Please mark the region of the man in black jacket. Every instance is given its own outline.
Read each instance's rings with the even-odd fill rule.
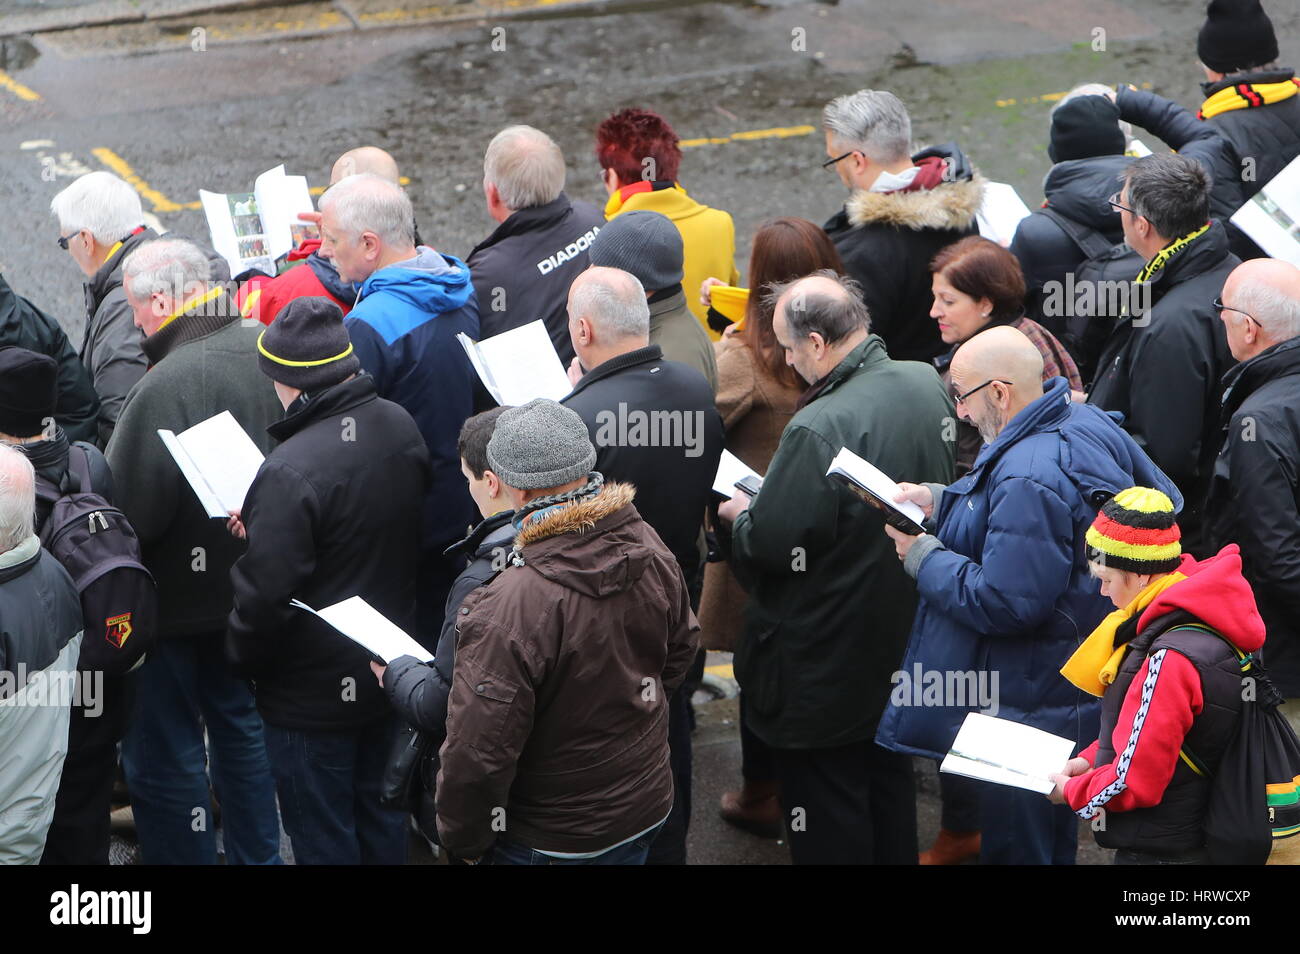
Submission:
[[[709,385],[699,370],[664,359],[660,347],[649,344],[649,311],[645,291],[635,276],[618,269],[592,266],[572,284],[568,305],[570,335],[583,373],[562,403],[577,412],[586,424],[597,453],[596,467],[608,480],[630,483],[636,487],[636,509],[672,552],[692,592],[702,563],[700,532],[723,445],[723,428]],[[686,863],[685,839],[690,813],[691,752],[689,694],[683,690],[670,699],[669,743],[677,794],[670,817],[652,847],[649,863]]]
[[[299,864],[400,864],[405,860],[406,838],[403,814],[380,807],[380,785],[395,728],[393,713],[368,668],[369,654],[311,613],[290,605],[294,598],[317,610],[357,595],[408,633],[415,618],[421,508],[432,477],[427,449],[411,416],[399,406],[377,397],[374,381],[360,370],[339,307],[326,299],[306,297],[292,300],[258,339],[259,366],[272,381],[287,415],[268,429],[280,444],[265,460],[231,529],[248,537],[248,550],[231,571],[236,603],[229,619],[226,647],[233,666],[252,680],[287,831]]]
[[[564,192],[565,164],[561,150],[548,135],[532,127],[522,125],[505,128],[492,139],[485,154],[483,188],[489,215],[499,224],[493,233],[476,246],[466,259],[478,299],[481,337],[487,338],[541,318],[566,368],[575,356],[568,334],[566,306],[567,291],[574,278],[588,266],[588,248],[605,221],[603,213],[592,204],[570,200]]]
[[[965,236],[979,234],[976,216],[982,201],[984,179],[974,172],[954,142],[910,154],[911,120],[902,102],[888,91],[863,90],[831,101],[823,112],[827,159],[822,165],[833,168],[851,194],[844,208],[823,225],[837,247],[848,275],[860,284],[874,332],[884,340],[891,358],[929,362],[947,350],[929,313],[932,305],[930,262],[941,249]]]
[[[16,294],[0,275],[0,345],[12,345],[45,355],[57,362],[57,398],[50,417],[65,433],[68,441],[96,441],[100,403],[85,368],[58,322],[25,298]]]
[[[80,676],[85,693],[82,703],[72,705],[68,734],[68,749],[53,816],[41,860],[46,864],[108,865],[110,814],[118,745],[124,729],[128,707],[126,679],[83,670]],[[13,445],[30,460],[39,482],[58,489],[69,471],[69,453],[85,454],[91,491],[113,502],[112,475],[101,452],[85,442],[70,451],[71,439],[60,426],[47,433],[46,426],[56,408],[56,382],[61,369],[53,358],[23,348],[0,346],[0,442]],[[35,531],[40,534],[50,513],[50,505],[37,493]]]
[[[1234,270],[1223,287],[1221,316],[1233,356],[1240,362],[1224,375],[1221,411],[1222,439],[1206,506],[1208,557],[1229,542],[1240,545],[1244,574],[1251,585],[1268,633],[1264,660],[1273,683],[1287,698],[1293,724],[1300,724],[1300,579],[1300,405],[1300,269],[1280,261],[1263,259],[1246,262]]]
[[[1101,355],[1097,376],[1088,398],[1092,404],[1124,414],[1124,428],[1181,491],[1187,503],[1179,519],[1185,547],[1196,553],[1201,525],[1200,512],[1217,450],[1218,382],[1232,362],[1223,327],[1213,305],[1228,275],[1241,261],[1229,251],[1227,234],[1220,222],[1208,220],[1210,178],[1197,160],[1179,155],[1149,156],[1134,162],[1127,170],[1124,186],[1114,202],[1121,215],[1126,242],[1147,262],[1129,289],[1129,301]]]
[[[1278,67],[1279,48],[1273,25],[1258,0],[1213,0],[1208,5],[1207,18],[1198,35],[1197,52],[1207,80],[1201,85],[1206,98],[1196,115],[1225,139],[1229,156],[1225,170],[1245,203],[1300,154],[1300,84],[1293,69]],[[1246,235],[1231,229],[1232,250],[1242,258],[1260,257],[1264,254]]]

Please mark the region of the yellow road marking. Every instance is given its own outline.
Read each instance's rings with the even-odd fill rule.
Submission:
[[[725,664],[719,664],[705,667],[705,672],[724,679],[734,679],[733,665],[729,663]]]
[[[43,98],[33,90],[15,80],[4,71],[0,71],[0,87],[8,90],[20,99],[30,102],[39,102]]]
[[[152,212],[176,212],[188,209],[201,209],[201,202],[178,203],[173,201],[143,180],[124,159],[106,147],[99,147],[92,150],[92,155],[116,174],[134,187],[141,196],[153,204]]]
[[[774,138],[785,138],[809,135],[815,133],[816,127],[809,125],[782,127],[737,132],[725,137],[709,137],[683,140],[679,140],[679,147],[688,148],[710,145],[717,145],[740,141],[750,141]]]
[[[327,30],[342,26],[351,26],[350,22],[341,14],[331,10],[292,20],[281,20],[272,22],[269,27],[256,21],[246,24],[213,27],[208,30],[208,38],[214,40],[230,40],[265,31],[284,33],[295,33],[313,30]]]
[[[995,103],[997,107],[1003,108],[1011,106],[1032,104],[1042,102],[1057,102],[1067,95],[1069,91],[1063,91],[1022,98],[1012,98],[997,99]],[[1153,89],[1150,81],[1141,83],[1139,88],[1147,90]]]

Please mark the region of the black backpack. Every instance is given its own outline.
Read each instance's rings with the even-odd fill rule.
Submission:
[[[39,535],[42,544],[70,575],[81,599],[84,629],[78,669],[122,675],[141,663],[147,651],[152,648],[158,636],[158,610],[155,580],[142,563],[139,540],[124,515],[91,489],[89,454],[85,447],[75,444],[70,447],[67,473],[59,486],[38,477],[37,497],[50,508]]]
[[[1061,228],[1086,256],[1074,270],[1075,301],[1071,303],[1070,314],[1064,318],[1061,340],[1074,359],[1085,385],[1090,384],[1095,375],[1099,358],[1119,316],[1099,307],[1097,290],[1113,287],[1104,283],[1132,283],[1145,263],[1141,256],[1124,243],[1113,244],[1101,233],[1073,220],[1046,206],[1041,212]],[[1083,290],[1090,287],[1094,290],[1091,307]]]

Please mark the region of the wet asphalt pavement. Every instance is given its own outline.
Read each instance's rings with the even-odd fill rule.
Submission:
[[[591,135],[599,120],[617,108],[639,104],[665,114],[684,140],[726,140],[687,146],[679,180],[694,197],[733,213],[738,231],[737,263],[744,272],[750,237],[765,218],[794,214],[820,222],[837,210],[845,195],[833,173],[821,169],[820,110],[829,97],[864,87],[892,88],[910,108],[917,146],[955,139],[986,178],[1012,183],[1032,208],[1040,202],[1051,97],[1083,81],[1133,82],[1196,108],[1200,76],[1193,49],[1203,5],[1187,0],[842,0],[838,3],[598,3],[557,15],[526,7],[513,17],[436,25],[359,14],[356,0],[345,16],[326,3],[137,26],[99,27],[0,40],[0,271],[15,288],[54,314],[79,343],[82,275],[59,248],[48,201],[77,174],[105,167],[134,178],[149,211],[169,230],[207,239],[196,191],[245,192],[257,174],[281,162],[315,186],[325,186],[333,159],[348,147],[374,143],[394,153],[406,177],[426,242],[462,257],[493,228],[480,195],[482,149],[498,128],[523,121],[549,131],[567,153],[570,196],[604,203]],[[717,797],[740,778],[733,701],[702,705],[696,739],[696,803],[690,853],[696,862],[783,862],[784,845],[731,830],[716,817]],[[1288,63],[1300,61],[1300,8],[1277,0],[1268,5]],[[933,769],[927,766],[920,804],[923,845],[938,828]],[[1080,862],[1108,860],[1084,837]]]

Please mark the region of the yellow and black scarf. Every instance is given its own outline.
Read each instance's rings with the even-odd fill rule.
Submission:
[[[1259,107],[1283,101],[1300,93],[1300,79],[1293,78],[1273,83],[1242,83],[1227,87],[1213,94],[1206,99],[1197,113],[1197,119],[1206,120],[1229,111]]]

